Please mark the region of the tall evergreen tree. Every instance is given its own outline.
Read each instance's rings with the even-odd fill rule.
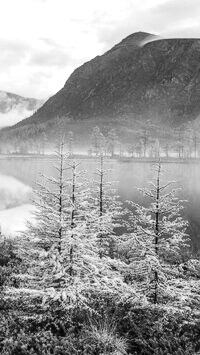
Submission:
[[[95,173],[97,178],[95,179],[91,195],[91,209],[92,213],[91,216],[92,218],[91,225],[93,229],[93,233],[95,233],[97,237],[99,248],[99,255],[101,259],[104,256],[108,256],[114,259],[116,239],[117,238],[116,233],[117,228],[123,226],[123,216],[126,212],[122,210],[122,204],[116,194],[116,190],[113,186],[115,182],[109,182],[108,179],[109,169],[105,169],[105,159],[102,154],[98,159],[98,166]]]
[[[34,201],[33,201],[36,208],[34,213],[34,222],[28,222],[28,230],[30,241],[38,241],[38,246],[47,251],[52,245],[56,245],[59,252],[61,251],[61,247],[62,239],[68,227],[68,221],[67,217],[70,212],[70,198],[67,192],[69,183],[69,179],[66,178],[66,171],[68,167],[66,165],[67,155],[64,151],[64,142],[62,141],[59,145],[55,153],[55,158],[56,162],[54,168],[56,177],[49,177],[42,175],[44,183],[37,183],[36,189],[34,190],[35,196]]]
[[[88,197],[88,188],[85,189],[81,180],[82,172],[77,170],[79,164],[67,159],[64,153],[64,146],[62,142],[56,156],[59,162],[55,166],[58,176],[49,178],[45,177],[48,184],[44,185],[40,184],[39,189],[36,193],[40,200],[36,200],[35,222],[29,224],[28,229],[24,236],[27,247],[23,252],[23,254],[27,253],[27,258],[30,264],[29,273],[29,282],[32,289],[38,290],[44,295],[43,300],[43,304],[47,306],[58,302],[67,309],[80,306],[89,307],[89,300],[88,295],[92,292],[110,292],[116,295],[120,293],[124,287],[122,278],[120,272],[112,267],[108,258],[99,258],[99,245],[98,241],[102,238],[104,233],[110,231],[110,225],[111,215],[99,215],[104,213],[104,206],[100,207],[97,220],[95,216],[96,206],[93,209]],[[102,204],[102,195],[98,203]],[[132,293],[135,291],[129,289]]]
[[[181,217],[180,213],[183,208],[182,201],[178,200],[176,196],[176,189],[169,189],[172,182],[161,185],[161,164],[160,161],[155,165],[156,177],[155,181],[150,183],[150,188],[139,189],[143,195],[151,200],[150,207],[144,207],[138,204],[131,203],[135,210],[135,215],[131,217],[134,219],[135,233],[131,235],[133,249],[131,259],[132,263],[131,265],[133,272],[142,281],[141,284],[147,292],[148,297],[150,297],[156,305],[165,294],[170,293],[169,281],[181,260],[180,256],[183,248],[187,246],[186,233],[187,222]]]

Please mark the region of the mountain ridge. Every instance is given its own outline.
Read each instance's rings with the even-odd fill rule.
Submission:
[[[28,114],[30,115],[41,106],[44,102],[45,101],[34,98],[29,98],[6,91],[2,90],[0,90],[0,126],[8,126],[11,124],[15,123],[14,121],[18,120],[18,121],[24,117]]]
[[[99,122],[103,119],[111,120],[152,120],[173,126],[178,126],[189,120],[193,120],[200,114],[200,102],[199,98],[200,90],[200,39],[167,39],[145,32],[137,32],[126,37],[102,55],[98,56],[76,68],[65,83],[64,87],[54,95],[30,117],[18,123],[15,127],[34,124],[44,123],[57,118],[62,118],[74,123],[81,120],[93,119]]]

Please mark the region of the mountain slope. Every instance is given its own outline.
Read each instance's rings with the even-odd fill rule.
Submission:
[[[200,39],[161,39],[144,32],[138,32],[129,36],[104,54],[95,58],[76,69],[69,78],[63,88],[46,102],[35,114],[19,123],[18,127],[30,124],[42,123],[57,117],[64,117],[73,122],[77,120],[94,119],[98,122],[102,119],[109,121],[127,119],[132,120],[142,120],[149,119],[174,125],[178,125],[196,118],[200,113]]]
[[[32,115],[34,111],[36,111],[44,102],[44,101],[32,98],[26,98],[9,92],[1,91],[0,92],[0,127],[7,126],[11,125],[21,120],[27,116],[28,115]]]

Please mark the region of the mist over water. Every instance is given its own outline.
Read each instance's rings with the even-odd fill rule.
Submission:
[[[35,181],[41,181],[42,179],[39,173],[45,174],[49,176],[55,176],[55,170],[52,166],[52,161],[48,158],[10,158],[10,159],[0,159],[0,197],[7,196],[16,203],[9,206],[9,201],[5,202],[0,212],[0,223],[3,227],[3,231],[13,234],[17,231],[25,228],[25,219],[31,218],[31,213],[32,207],[30,203],[30,188],[35,186]],[[187,200],[184,204],[183,216],[189,221],[188,233],[190,234],[194,251],[200,250],[200,164],[191,162],[189,163],[162,163],[163,172],[161,182],[163,184],[169,181],[176,181],[172,188],[180,188],[177,195],[180,199]],[[152,181],[155,176],[152,163],[128,161],[127,162],[108,159],[105,162],[105,168],[109,169],[108,176],[108,180],[117,182],[114,185],[122,201],[131,200],[146,206],[151,202],[148,199],[144,198],[137,188],[142,187],[148,187],[149,181]],[[98,161],[94,159],[82,159],[80,167],[81,170],[87,170],[87,175],[90,179],[95,178],[95,170],[98,166]],[[8,182],[6,187],[5,180]],[[6,191],[9,191],[6,196]]]

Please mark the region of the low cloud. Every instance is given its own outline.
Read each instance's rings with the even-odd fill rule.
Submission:
[[[46,67],[52,67],[50,66],[58,67],[65,67],[70,63],[73,61],[73,60],[68,52],[67,54],[64,50],[55,48],[50,48],[52,49],[41,50],[36,52],[36,51],[32,54],[30,60],[28,61],[28,65],[35,65],[41,67],[45,66]]]
[[[1,52],[0,61],[0,71],[2,70],[11,68],[11,67],[19,65],[28,55],[30,51],[30,45],[24,42],[15,40],[7,39],[0,39],[0,54]]]
[[[0,60],[0,90],[9,91],[23,96],[34,97],[41,99],[45,99],[49,96],[53,94],[63,86],[70,73],[81,63],[74,60],[71,53],[66,48],[50,38],[46,37],[37,40],[30,45],[29,43],[15,40],[5,39],[0,39],[0,49],[1,53]],[[18,119],[18,115],[12,114],[14,115],[10,119],[14,124]],[[1,117],[2,122],[6,122],[6,117]]]
[[[13,110],[7,113],[0,113],[0,128],[10,126],[15,124],[23,119],[28,117],[32,115],[30,114],[33,114],[33,111],[27,110],[25,109],[20,111],[16,109],[13,109]]]

